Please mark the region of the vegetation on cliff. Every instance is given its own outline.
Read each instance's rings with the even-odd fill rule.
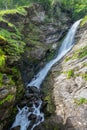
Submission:
[[[34,3],[38,3],[43,4],[41,5],[45,8],[44,9],[48,11],[49,10],[51,10],[51,12],[54,16],[55,15],[58,13],[59,15],[60,9],[59,10],[58,6],[61,6],[62,9],[67,11],[68,12],[72,15],[72,18],[77,19],[82,18],[87,12],[87,1],[85,0],[68,0],[70,1],[66,0],[28,0],[30,1],[26,0],[25,1],[21,0],[17,1],[19,0],[7,0],[9,1],[3,0],[3,1],[1,0],[0,3],[0,9],[7,9],[16,8],[20,6],[32,5],[30,4]]]
[[[53,57],[56,49],[53,48],[54,43],[58,46],[59,46],[57,42],[63,38],[63,34],[65,35],[67,29],[68,29],[67,25],[70,26],[70,17],[75,20],[81,18],[85,16],[84,18],[81,23],[81,27],[84,27],[86,23],[87,19],[86,12],[87,14],[87,1],[85,0],[81,1],[77,0],[69,0],[71,1],[65,0],[29,0],[31,1],[23,0],[0,0],[0,10],[1,8],[0,15],[0,122],[0,130],[4,127],[7,123],[6,119],[8,121],[12,111],[15,115],[16,109],[15,107],[14,109],[14,105],[21,100],[24,95],[23,80],[26,84],[40,68],[48,61]],[[47,102],[47,110],[45,111],[46,115],[50,116],[52,112],[53,114],[55,108],[53,104],[53,98],[51,94],[50,83],[46,83],[49,81],[46,81],[43,86],[44,96],[45,96],[44,101],[45,102]],[[66,64],[70,59],[79,59],[79,60],[87,56],[87,46],[82,48],[81,48],[77,51],[76,51],[72,57],[68,56],[65,60]],[[72,79],[70,78],[75,78],[76,74],[75,74],[73,69],[69,68],[71,69],[66,72],[67,74],[67,80]],[[87,81],[87,74],[85,73],[80,74],[80,75],[83,79]],[[52,129],[57,129],[59,127],[55,128],[54,127],[54,125]],[[87,101],[85,100],[86,101],[81,100],[82,103]],[[62,34],[60,38],[58,38],[60,34]],[[51,39],[53,35],[55,38],[53,39]],[[58,39],[55,42],[55,40],[57,36]],[[86,62],[83,66],[87,66]],[[48,130],[50,126],[49,127],[45,126]],[[50,44],[49,40],[50,38],[51,42]],[[44,86],[48,86],[46,89]],[[35,4],[32,6],[33,2]],[[49,89],[49,93],[48,95],[48,91]],[[36,4],[39,3],[40,5]],[[4,115],[1,114],[4,113]],[[25,7],[20,7],[23,6]],[[11,119],[12,120],[13,116]]]

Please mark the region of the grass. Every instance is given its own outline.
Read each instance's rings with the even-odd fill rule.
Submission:
[[[2,15],[10,14],[14,14],[18,13],[24,15],[26,15],[27,12],[26,11],[23,7],[19,6],[21,7],[19,7],[16,9],[12,9],[4,10],[0,10],[0,17],[4,16]]]
[[[20,40],[22,38],[20,36],[15,33],[11,32],[10,32],[7,30],[1,28],[0,31],[0,36],[2,37],[9,42],[12,38],[13,40],[13,37],[16,39]]]
[[[10,44],[6,45],[5,50],[4,48],[5,52],[6,52],[10,55],[14,56],[19,55],[22,53],[23,53],[24,48],[25,44],[21,39],[22,39],[19,33],[19,36],[17,31],[17,34],[10,32],[4,29],[1,29],[0,32],[0,37],[9,43]],[[2,62],[4,61],[5,57],[4,56],[0,56],[2,57],[0,58]]]
[[[82,20],[80,24],[81,27],[86,24],[84,23],[87,23],[87,14]]]
[[[2,105],[6,102],[11,102],[13,100],[14,96],[12,95],[8,95],[8,96],[0,101],[0,105]]]
[[[70,57],[66,57],[64,61],[66,62],[70,60],[72,58]]]
[[[6,41],[6,37],[5,39],[4,37],[0,35],[0,41]]]
[[[5,56],[3,51],[0,49],[0,68],[3,68],[5,64],[5,57],[7,56]]]
[[[87,46],[84,47],[80,49],[75,52],[72,58],[73,59],[79,58],[80,59],[86,56],[87,56]]]
[[[87,73],[83,74],[81,74],[82,78],[86,80],[87,82]]]
[[[78,58],[82,58],[86,56],[87,56],[87,46],[85,47],[79,51]]]
[[[85,98],[81,98],[79,99],[74,99],[74,103],[78,104],[76,105],[87,104],[87,99]]]
[[[72,77],[74,77],[74,70],[70,69],[72,70],[70,70],[67,72],[68,78],[69,79]]]

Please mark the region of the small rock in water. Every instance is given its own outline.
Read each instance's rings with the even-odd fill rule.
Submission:
[[[19,125],[18,127],[13,128],[10,130],[20,130],[20,129]]]
[[[36,120],[37,116],[35,114],[31,114],[29,117],[29,120]]]
[[[33,94],[25,93],[25,97],[28,98],[34,97],[33,96]]]
[[[32,87],[28,87],[29,91],[29,93],[38,93],[39,95],[40,91],[37,87],[33,86]]]

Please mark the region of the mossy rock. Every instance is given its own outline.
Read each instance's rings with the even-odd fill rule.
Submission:
[[[58,120],[59,118],[55,116],[56,117],[52,117],[49,119],[45,119],[45,121],[38,126],[37,126],[35,130],[64,130],[64,126],[62,120],[60,118],[61,121],[58,122]]]
[[[52,94],[52,86],[53,88],[52,84],[53,84],[52,78],[52,74],[50,73],[48,77],[46,79],[43,84],[42,91],[44,99],[43,98],[44,101],[42,102],[45,102],[47,104],[45,108],[44,109],[45,117],[48,117],[55,114],[55,107]],[[51,81],[52,81],[52,82],[51,83]]]

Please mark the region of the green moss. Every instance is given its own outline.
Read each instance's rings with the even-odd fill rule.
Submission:
[[[23,15],[26,15],[27,13],[25,9],[23,8],[25,7],[21,7],[21,6],[17,8],[17,12]]]
[[[6,38],[6,41],[10,44],[6,45],[5,49],[4,49],[6,53],[9,53],[7,54],[14,56],[19,55],[21,55],[19,54],[24,52],[24,48],[25,44],[22,40],[21,42],[21,37],[22,36],[18,35],[18,31],[17,34],[10,32],[4,29],[1,29],[0,32],[1,38],[2,36],[5,40]]]
[[[51,17],[50,18],[47,14],[45,17],[45,24],[50,23],[51,23],[52,20]]]
[[[9,42],[13,39],[14,42],[14,39],[19,39],[20,41],[21,37],[15,33],[7,31],[7,30],[1,28],[0,31],[0,36],[4,38]]]
[[[64,61],[65,62],[69,61],[71,58],[72,57],[66,57]]]
[[[47,117],[52,115],[51,114],[53,115],[55,112],[55,107],[52,95],[52,86],[53,88],[52,83],[53,83],[52,80],[52,76],[50,73],[49,75],[44,82],[42,89],[42,90],[44,94],[44,101],[47,102],[47,106],[44,111],[46,117],[47,115]],[[51,82],[50,83],[50,81],[51,81]]]
[[[86,56],[87,56],[87,46],[83,48],[79,51],[78,58],[82,58]]]
[[[82,78],[86,80],[87,82],[87,73],[83,74],[81,74]]]
[[[55,55],[55,51],[51,51],[45,56],[47,57],[45,58],[47,63],[49,60],[50,62],[51,58],[52,60]]]
[[[6,102],[11,102],[14,98],[14,96],[12,95],[8,95],[8,96],[0,101],[0,105],[2,105]]]
[[[86,65],[87,67],[87,63],[83,63],[84,68]]]
[[[2,83],[2,78],[3,74],[1,72],[0,74],[0,86],[1,88],[3,84]]]
[[[73,59],[79,58],[80,59],[86,56],[87,56],[87,46],[83,47],[85,48],[82,48],[75,52],[75,53],[72,58]]]
[[[0,34],[0,40],[2,41],[6,41],[6,39],[2,36]]]
[[[5,55],[1,55],[3,56],[0,56],[0,68],[2,68],[5,64]]]
[[[87,99],[85,98],[82,98],[78,99],[74,99],[74,101],[77,105],[86,104],[87,104]]]
[[[87,14],[82,20],[80,24],[81,28],[86,22],[87,24]]]
[[[0,10],[0,17],[4,16],[2,15],[10,14],[14,14],[18,13],[21,14],[26,15],[26,11],[23,7],[19,7],[16,9],[4,10]]]
[[[47,111],[50,112],[52,112],[53,106],[52,108],[52,103],[50,95],[46,96],[44,100],[48,103],[47,107]]]
[[[16,41],[14,42],[13,40],[13,44],[7,45],[5,49],[5,53],[6,52],[11,56],[18,56],[16,57],[20,56],[20,54],[24,52],[24,49],[25,43],[21,41]]]
[[[74,70],[70,70],[67,72],[68,78],[74,77]]]
[[[5,64],[5,57],[7,56],[5,56],[3,51],[0,49],[0,68],[3,68]]]
[[[15,81],[13,79],[13,75],[8,75],[8,77],[10,81],[8,84],[9,85],[15,85]]]

